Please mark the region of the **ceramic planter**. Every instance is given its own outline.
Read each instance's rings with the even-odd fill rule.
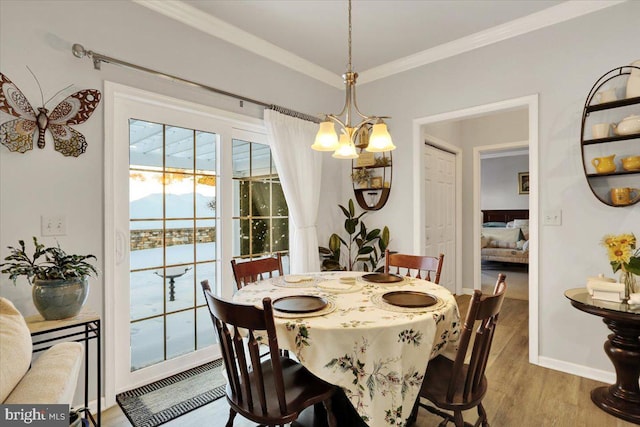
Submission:
[[[34,280],[32,288],[32,296],[35,307],[45,320],[58,320],[76,316],[81,310],[86,301],[89,290],[88,278],[86,276],[82,278],[74,278],[66,280]]]

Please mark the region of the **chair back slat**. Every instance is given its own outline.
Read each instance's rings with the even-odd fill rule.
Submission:
[[[392,253],[387,248],[385,251],[385,273],[393,273],[401,275],[410,276],[431,281],[438,284],[440,280],[444,254],[440,254],[436,257],[432,256],[426,256]]]
[[[262,367],[260,361],[259,344],[253,333],[250,331],[247,346],[250,356],[251,365],[255,374],[255,380],[257,383],[257,390],[262,391],[266,389],[263,376]],[[268,409],[266,401],[266,395],[263,393],[259,393],[258,398],[259,398],[261,410],[263,414],[266,414]]]
[[[452,370],[452,375],[450,379],[447,391],[447,400],[452,401],[457,393],[462,393],[462,400],[467,400],[474,395],[482,383],[487,365],[491,346],[498,317],[503,301],[506,288],[505,275],[500,273],[493,295],[483,295],[480,290],[475,290],[470,302],[466,318],[464,322],[460,336],[458,349]],[[469,346],[473,335],[473,345],[469,355]],[[464,369],[466,359],[469,360],[465,374]],[[459,387],[463,384],[462,391]],[[463,374],[466,375],[462,381]]]
[[[202,287],[212,320],[219,338],[223,358],[232,394],[230,398],[246,405],[250,411],[254,409],[253,401],[259,402],[261,412],[266,415],[269,411],[267,393],[277,393],[280,414],[284,414],[287,410],[280,352],[276,336],[272,305],[269,298],[263,299],[263,309],[248,305],[235,304],[224,300],[212,294],[207,280],[202,282]],[[257,336],[264,337],[268,339],[272,381],[265,381],[260,360],[259,343]]]
[[[495,317],[487,321],[490,323],[487,327],[484,333],[480,348],[477,350],[480,356],[477,359],[477,363],[474,369],[472,378],[470,382],[472,388],[478,387],[481,382],[487,367],[491,346],[496,325]],[[470,394],[471,389],[469,391]]]
[[[282,261],[280,252],[274,257],[270,257],[264,258],[241,262],[236,262],[236,260],[231,260],[232,269],[238,290],[247,284],[268,278],[273,278],[276,271],[281,277],[283,274]]]
[[[235,362],[235,352],[233,342],[233,338],[230,332],[221,322],[216,319],[213,320],[219,339],[229,383],[233,393],[237,396],[240,403],[244,400],[242,392],[240,388],[240,382]]]
[[[277,336],[273,314],[272,302],[270,298],[264,298],[263,301],[264,310],[269,313],[269,316],[265,316],[265,323],[268,339],[268,343],[271,360],[274,372],[274,378],[273,378],[276,390],[283,390],[278,395],[279,406],[282,413],[286,412],[286,403],[284,391],[284,382],[282,374],[282,369],[281,360],[279,356],[281,354],[277,340]],[[280,372],[280,375],[275,375],[275,372]]]
[[[229,357],[233,357],[232,364],[236,372],[238,372],[241,379],[240,384],[240,392],[239,394],[241,400],[243,395],[250,409],[253,409],[253,400],[252,391],[250,385],[250,381],[249,372],[244,349],[244,343],[240,332],[237,327],[233,327],[232,341],[234,352],[227,355]],[[226,328],[230,326],[226,325],[222,326]]]

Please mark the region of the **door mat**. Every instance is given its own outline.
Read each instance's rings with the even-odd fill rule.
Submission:
[[[115,399],[124,413],[134,427],[152,427],[160,425],[225,396],[226,380],[222,373],[222,358],[144,386],[118,394]]]

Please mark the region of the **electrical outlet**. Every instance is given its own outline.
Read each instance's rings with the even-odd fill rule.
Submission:
[[[41,218],[41,236],[61,236],[66,235],[66,219],[64,215],[42,215]]]
[[[543,225],[560,226],[562,223],[562,211],[560,210],[549,210],[544,212],[543,219]]]

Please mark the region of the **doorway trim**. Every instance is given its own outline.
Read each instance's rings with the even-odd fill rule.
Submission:
[[[529,160],[530,183],[529,206],[530,230],[529,277],[529,362],[533,364],[539,364],[539,322],[538,312],[539,304],[538,292],[539,240],[538,236],[539,216],[539,161],[539,137],[538,130],[539,122],[538,93],[521,97],[428,116],[419,118],[413,120],[413,140],[414,200],[419,200],[422,192],[422,176],[421,165],[423,145],[422,136],[422,127],[427,124],[457,119],[465,119],[482,116],[487,114],[524,107],[528,107],[528,124]],[[414,248],[419,249],[423,243],[424,236],[422,220],[424,209],[422,203],[416,203],[414,207],[414,233],[417,237],[414,241]],[[473,207],[476,217],[475,223],[480,224],[479,189],[479,167],[477,172],[474,172]],[[474,232],[474,244],[477,249],[480,245],[479,234]],[[461,217],[462,209],[461,204],[456,207],[456,218]],[[456,290],[461,284],[456,276]],[[476,260],[474,254],[474,272]],[[479,267],[479,254],[477,261]],[[456,245],[461,246],[456,240]]]

